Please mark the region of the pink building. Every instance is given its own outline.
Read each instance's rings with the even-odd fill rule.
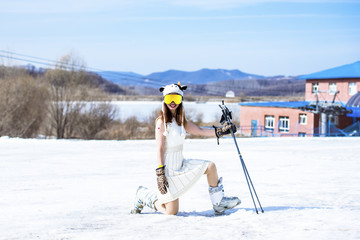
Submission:
[[[240,117],[240,129],[239,133],[246,136],[305,136],[314,134],[314,128],[317,128],[319,120],[317,115],[307,112],[299,110],[298,107],[308,104],[310,102],[266,102],[262,103],[245,103],[241,104]],[[252,126],[243,128],[242,126]]]
[[[339,79],[306,79],[305,99],[308,101],[316,101],[316,91],[320,101],[332,101],[335,95],[335,92],[339,91],[336,95],[335,101],[346,103],[353,95],[360,91],[360,83],[359,85],[360,78],[351,78],[347,79],[345,78]]]
[[[352,114],[345,114],[349,113],[349,109],[346,105],[350,98],[356,98],[360,89],[360,61],[355,63],[342,66],[303,76],[301,78],[306,79],[305,94],[305,101],[299,102],[268,102],[246,103],[240,103],[240,124],[239,133],[245,136],[309,136],[320,135],[327,131],[326,129],[334,126],[339,129],[343,129],[359,120],[360,120],[360,114],[354,112],[359,112],[360,106],[351,106]]]

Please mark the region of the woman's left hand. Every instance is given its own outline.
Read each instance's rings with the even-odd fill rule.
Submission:
[[[215,133],[218,138],[222,137],[224,135],[230,134],[232,129],[233,134],[234,132],[235,134],[237,130],[235,125],[231,123],[231,124],[226,123],[221,127],[217,127],[213,126],[215,129]]]

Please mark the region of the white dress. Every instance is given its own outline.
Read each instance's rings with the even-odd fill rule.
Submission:
[[[162,194],[158,191],[158,199],[159,203],[166,203],[177,199],[194,185],[205,172],[208,166],[209,162],[205,160],[191,159],[184,159],[182,151],[183,149],[183,145],[185,140],[186,132],[183,126],[178,126],[175,120],[173,122],[166,125],[165,140],[165,150],[164,157],[165,173],[169,186],[168,190],[166,194]]]

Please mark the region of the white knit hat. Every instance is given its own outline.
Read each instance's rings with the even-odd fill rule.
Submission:
[[[185,85],[181,86],[179,81],[178,84],[165,85],[167,86],[163,87],[162,87],[158,90],[163,93],[163,96],[174,93],[174,94],[178,94],[182,96],[183,96],[183,91],[187,89],[187,86]]]

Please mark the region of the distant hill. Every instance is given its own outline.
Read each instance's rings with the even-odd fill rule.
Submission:
[[[245,73],[241,71],[237,70],[211,69],[203,69],[191,72],[175,70],[170,70],[162,72],[156,72],[145,76],[131,72],[117,72],[113,71],[97,72],[100,76],[112,82],[120,85],[136,94],[158,94],[158,87],[177,82],[188,85],[187,93],[194,95],[223,96],[230,90],[234,92],[236,96],[242,95],[253,96],[298,96],[303,95],[305,88],[305,81],[299,80],[297,76],[273,76],[267,77],[260,75]]]
[[[211,69],[201,69],[201,70],[189,72],[176,70],[170,70],[163,72],[158,72],[145,76],[150,79],[156,79],[160,80],[164,83],[168,84],[180,81],[183,84],[205,84],[213,82],[217,82],[226,80],[243,79],[260,79],[265,77],[263,76],[252,74],[245,73],[241,71],[237,70],[212,69]]]
[[[131,72],[126,72],[108,71],[101,71],[96,73],[100,75],[100,76],[116,84],[128,86],[143,86],[145,83],[145,79],[143,75]]]
[[[188,86],[188,94],[196,95],[219,96],[224,96],[229,91],[233,91],[236,97],[241,95],[248,96],[303,96],[305,92],[305,80],[298,80],[297,77],[285,77],[277,76],[276,78],[272,77],[260,79],[242,80],[228,80],[217,82],[205,84],[191,85]]]
[[[158,72],[152,73],[146,76],[131,72],[122,72],[110,71],[96,72],[101,76],[106,79],[117,84],[129,86],[144,86],[151,87],[152,84],[156,88],[162,85],[176,83],[179,81],[183,84],[205,84],[209,83],[222,81],[226,80],[243,79],[261,79],[265,76],[245,73],[241,71],[237,70],[211,69],[201,69],[201,70],[189,72],[185,71],[175,70],[170,70],[163,72]]]

